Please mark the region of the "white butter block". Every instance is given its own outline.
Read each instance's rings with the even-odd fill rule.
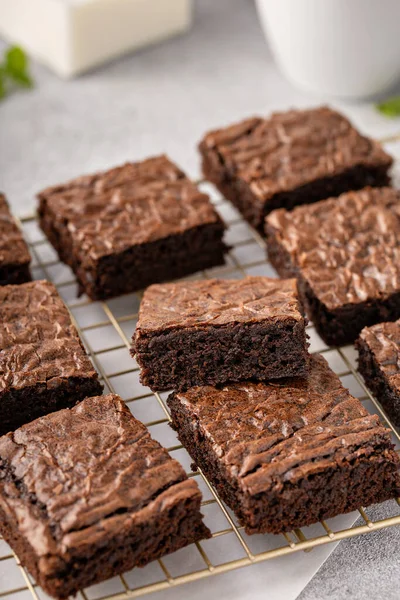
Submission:
[[[0,35],[12,43],[20,44],[29,54],[45,64],[63,77],[71,77],[90,69],[127,52],[162,40],[187,30],[191,23],[191,0],[0,0]]]

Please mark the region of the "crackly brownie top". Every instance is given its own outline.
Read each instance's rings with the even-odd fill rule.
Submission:
[[[360,191],[345,193],[338,197],[322,201],[312,205],[298,207],[290,212],[281,209],[274,211],[266,218],[266,229],[275,235],[279,245],[290,255],[291,261],[311,287],[314,293],[330,310],[344,305],[363,302],[373,299],[387,298],[392,294],[400,291],[400,192],[392,188],[366,188]]]
[[[43,384],[49,387],[56,387],[62,379],[72,377],[97,378],[97,374],[85,352],[68,312],[54,285],[46,281],[36,281],[24,284],[0,286],[0,392]]]
[[[16,519],[21,531],[39,556],[62,554],[97,543],[101,546],[108,537],[122,535],[134,524],[151,522],[152,516],[170,508],[178,500],[192,497],[200,493],[194,480],[188,480],[183,469],[150,435],[145,426],[134,418],[119,396],[111,395],[87,398],[72,409],[65,409],[38,419],[0,438],[0,501],[11,521]]]
[[[100,257],[118,252],[122,252],[135,245],[153,241],[172,235],[184,232],[192,228],[220,221],[207,195],[201,193],[182,171],[165,156],[158,156],[141,162],[129,163],[108,171],[78,178],[65,184],[47,189],[39,194],[41,211],[50,210],[56,226],[61,226],[66,223],[74,244],[83,256],[88,255],[95,260]]]
[[[4,195],[0,193],[0,267],[11,265],[24,265],[29,264],[31,260],[27,245],[24,240],[21,232],[13,218]]]
[[[236,323],[248,323],[269,320],[294,320],[299,321],[303,319],[300,309],[295,279],[286,280],[272,279],[264,277],[249,277],[238,280],[213,279],[200,281],[184,281],[175,283],[151,285],[145,292],[140,307],[136,336],[142,333],[157,331],[163,332],[169,329],[210,325],[219,326]]]
[[[176,400],[190,416],[194,428],[203,435],[217,457],[228,479],[252,495],[271,489],[279,490],[285,482],[295,483],[341,464],[346,464],[367,452],[382,440],[386,445],[391,442],[389,432],[380,424],[377,416],[368,414],[360,402],[349,394],[321,356],[314,355],[311,359],[311,371],[308,379],[289,379],[266,383],[243,383],[231,384],[220,389],[209,387],[198,387],[173,395]]]
[[[205,136],[200,145],[200,150],[215,162],[215,170],[223,169],[232,177],[239,178],[247,183],[256,197],[263,203],[279,192],[290,191],[315,180],[336,175],[358,165],[388,168],[392,162],[391,157],[385,153],[379,143],[361,135],[345,117],[327,107],[308,110],[292,110],[282,113],[277,113],[266,119],[254,117],[228,127],[210,132]]]
[[[363,329],[360,335],[361,340],[368,346],[379,366],[379,369],[388,377],[390,384],[400,390],[400,320],[393,322],[386,322],[377,324]]]

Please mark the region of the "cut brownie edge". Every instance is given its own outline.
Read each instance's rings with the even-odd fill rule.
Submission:
[[[215,487],[219,495],[234,511],[247,534],[272,533],[278,534],[298,527],[307,526],[324,519],[351,512],[362,506],[366,506],[388,500],[400,493],[400,483],[398,475],[398,458],[388,435],[382,436],[379,442],[372,448],[355,447],[350,459],[337,466],[295,482],[285,481],[275,485],[282,486],[278,501],[275,493],[260,493],[251,497],[242,491],[221,467],[212,443],[202,432],[198,422],[193,422],[177,398],[176,392],[168,397],[173,427],[178,433],[179,440],[185,447],[194,461],[202,470]]]
[[[353,343],[364,327],[383,321],[394,321],[400,318],[400,292],[383,299],[374,299],[356,304],[349,304],[331,311],[316,296],[308,284],[299,276],[299,289],[303,294],[305,309],[320,336],[328,345],[337,347]]]
[[[30,271],[29,262],[28,264],[12,265],[5,266],[0,268],[0,285],[16,284],[20,284],[30,282],[32,278]]]
[[[212,279],[151,286],[144,293],[139,312],[138,322],[134,333],[132,351],[142,369],[142,381],[154,389],[185,389],[198,385],[215,385],[233,381],[253,379],[271,379],[308,374],[309,361],[307,336],[305,329],[306,321],[302,313],[295,279],[281,280],[250,276],[239,280]]]
[[[27,245],[24,239],[23,234],[12,214],[6,198],[4,194],[0,193],[0,286],[30,282],[32,278],[30,271],[31,256]]]
[[[89,289],[91,297],[95,299],[101,299],[143,289],[152,284],[178,279],[200,271],[225,264],[225,255],[228,249],[223,240],[224,225],[220,222],[204,225],[186,231],[179,235],[172,236],[143,245],[115,256],[104,257],[99,263],[99,278],[93,283],[89,282],[81,269],[77,269],[78,280],[83,283],[83,287],[87,293]]]
[[[208,152],[203,154],[202,167],[202,171],[204,178],[214,184],[223,197],[231,202],[239,211],[248,222],[255,228],[261,231],[262,225],[262,216],[264,212],[263,206],[259,204],[257,199],[253,197],[248,188],[239,181],[229,179],[222,171],[214,170],[214,160],[220,160],[217,158],[211,161]],[[217,152],[214,156],[218,157]]]
[[[88,397],[101,395],[103,391],[103,386],[96,377],[72,377],[64,379],[59,378],[57,386],[53,388],[45,382],[20,389],[14,389],[0,393],[0,398],[2,409],[2,418],[0,428],[0,436],[8,433],[27,423],[47,414],[66,408],[71,408],[81,401]]]
[[[387,377],[382,371],[374,353],[363,338],[359,337],[356,342],[355,346],[359,353],[358,362],[358,368],[367,386],[377,398],[388,417],[396,427],[400,427],[400,394],[391,386]]]
[[[179,234],[136,246],[121,253],[113,254],[101,258],[97,269],[92,273],[82,266],[82,261],[75,252],[72,239],[66,226],[55,227],[56,217],[42,199],[39,211],[39,222],[42,229],[56,250],[61,261],[69,265],[77,277],[79,294],[85,293],[93,300],[102,300],[143,289],[153,283],[180,278],[196,272],[225,264],[225,255],[229,248],[223,241],[225,227],[222,221],[196,227]]]
[[[224,326],[188,329],[178,329],[160,333],[142,335],[135,341],[131,352],[141,367],[140,381],[154,390],[183,389],[200,385],[217,385],[232,381],[251,379],[265,380],[296,376],[307,376],[309,361],[304,323],[289,318],[283,323],[228,324]]]
[[[205,178],[214,184],[224,197],[233,203],[249,223],[263,235],[265,234],[264,227],[264,218],[272,211],[280,208],[291,209],[298,205],[314,203],[332,197],[336,197],[349,190],[358,190],[367,186],[380,187],[390,185],[391,179],[387,172],[387,167],[375,167],[359,165],[333,176],[319,179],[301,186],[291,191],[277,193],[264,205],[252,194],[251,189],[238,179],[231,178],[222,170],[215,170],[215,163],[220,161],[216,150],[208,150],[203,153],[202,170]],[[212,160],[207,154],[212,152],[216,152]]]

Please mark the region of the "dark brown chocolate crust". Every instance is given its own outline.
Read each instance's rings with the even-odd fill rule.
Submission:
[[[308,372],[308,358],[305,324],[298,297],[296,280],[280,280],[261,277],[247,277],[241,280],[214,280],[182,282],[152,286],[145,291],[140,308],[137,327],[133,337],[132,353],[141,367],[141,382],[154,390],[183,389],[197,385],[212,385],[249,379],[267,379],[292,376],[305,376]]]
[[[400,321],[377,324],[363,329],[356,343],[356,347],[359,352],[359,370],[363,376],[367,385],[378,399],[389,418],[395,426],[400,427]]]
[[[57,251],[61,260],[69,264],[76,274],[81,289],[93,299],[103,299],[140,289],[152,283],[181,277],[199,270],[224,263],[224,254],[227,249],[222,240],[225,226],[208,199],[166,156],[160,156],[140,162],[132,163],[97,174],[83,177],[43,191],[39,195],[39,215],[41,227]]]
[[[182,467],[151,437],[145,426],[135,419],[118,395],[87,398],[72,410],[66,409],[41,418],[0,439],[0,531],[44,591],[52,596],[63,599],[83,588],[137,566],[142,566],[154,559],[210,535],[202,520],[200,512],[201,494],[195,481],[187,477]]]
[[[390,432],[381,425],[377,416],[368,414],[360,402],[349,394],[321,356],[314,355],[311,360],[311,371],[308,379],[290,379],[267,383],[242,383],[225,386],[221,389],[210,387],[200,387],[173,394],[168,398],[173,424],[181,440],[196,463],[211,481],[224,501],[232,508],[249,534],[267,532],[278,533],[302,526],[396,496],[400,492],[399,458],[391,442]]]
[[[29,267],[31,260],[30,254],[26,243],[23,238],[22,234],[11,214],[7,201],[4,195],[0,193],[0,285],[15,284],[25,283],[31,280],[31,276]]]
[[[266,233],[269,259],[282,277],[297,277],[301,296],[307,313],[323,339],[330,345],[341,345],[353,342],[364,327],[378,322],[395,320],[400,317],[400,214],[399,208],[400,192],[392,188],[366,188],[360,191],[351,192],[308,206],[297,207],[292,211],[279,210],[272,213],[266,218]]]
[[[344,116],[327,107],[308,110],[293,110],[283,113],[277,113],[266,119],[255,117],[206,134],[199,146],[203,161],[203,175],[215,184],[225,197],[235,204],[249,222],[255,227],[262,230],[264,217],[271,211],[278,208],[292,209],[295,205],[313,202],[366,186],[381,186],[390,184],[388,172],[393,159],[384,152],[379,143],[361,135]]]
[[[40,416],[59,409],[72,406],[87,396],[100,394],[103,390],[97,374],[86,354],[78,334],[72,323],[70,316],[56,289],[51,283],[44,281],[36,281],[30,283],[0,287],[0,390],[1,416],[0,435],[4,434]]]

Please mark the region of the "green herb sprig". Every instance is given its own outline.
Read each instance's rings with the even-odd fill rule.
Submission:
[[[386,117],[391,118],[400,117],[400,96],[394,96],[380,103],[376,104],[377,110]]]
[[[10,92],[19,87],[25,88],[29,88],[33,87],[33,80],[29,71],[29,61],[23,49],[18,46],[12,46],[5,51],[2,62],[0,64],[0,100],[6,97]]]

